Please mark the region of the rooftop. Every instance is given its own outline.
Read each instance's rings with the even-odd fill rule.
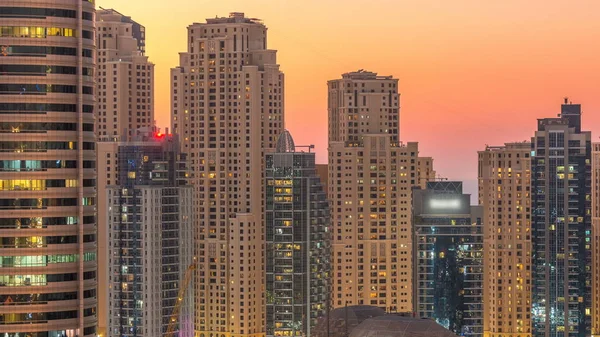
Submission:
[[[350,332],[349,337],[456,337],[456,335],[431,319],[417,318],[402,316],[391,314],[370,318],[364,321]]]
[[[264,25],[262,19],[252,18],[246,18],[244,12],[231,12],[228,17],[221,17],[215,16],[215,18],[210,18],[206,19],[206,24],[217,24],[236,23],[255,24]]]
[[[344,79],[363,80],[389,80],[393,79],[393,76],[377,76],[377,73],[368,71],[366,71],[363,69],[358,69],[360,70],[354,72],[350,72],[342,74],[342,78]]]

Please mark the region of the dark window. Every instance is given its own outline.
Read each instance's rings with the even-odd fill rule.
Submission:
[[[74,10],[61,9],[47,8],[36,8],[14,7],[0,7],[0,18],[44,18],[48,16],[53,17],[76,18],[76,11]]]

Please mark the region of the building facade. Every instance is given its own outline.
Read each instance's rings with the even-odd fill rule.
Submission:
[[[112,139],[125,140],[137,129],[154,126],[154,66],[145,55],[145,27],[113,9],[100,9],[97,14],[97,29],[96,33],[97,41],[97,107],[96,111],[97,123],[97,134],[100,140]]]
[[[107,213],[108,251],[108,323],[107,336],[164,336],[186,272],[193,260],[192,195],[192,188],[187,184],[185,155],[180,154],[176,137],[160,137],[150,134],[135,141],[118,143],[102,143],[105,147],[114,144],[116,167],[118,174],[117,183],[107,187]],[[193,290],[190,284],[183,301],[178,321],[180,336],[193,336]]]
[[[592,236],[592,262],[593,260],[592,269],[592,324],[591,328],[593,337],[600,336],[600,143],[593,143],[592,146]]]
[[[321,183],[323,185],[323,189],[327,194],[328,190],[328,184],[327,186],[328,180],[328,164],[315,164],[316,171],[318,176],[320,177]]]
[[[403,144],[399,142],[399,105],[398,80],[388,76],[362,71],[343,74],[342,78],[328,82],[329,146],[328,192],[331,206],[333,237],[332,243],[333,255],[333,274],[332,305],[339,308],[348,305],[371,305],[380,307],[389,312],[412,312],[412,268],[411,207],[412,187],[425,184],[420,175],[427,176],[432,172],[420,172],[419,167],[432,169],[432,165],[420,165],[418,143]]]
[[[2,156],[0,163],[0,331],[0,335],[8,337],[22,336],[43,337],[74,336],[96,336],[96,226],[95,207],[96,191],[94,122],[95,10],[92,2],[70,0],[4,1],[0,4],[1,33],[0,38],[0,149]]]
[[[592,262],[591,237],[591,132],[581,131],[581,105],[572,104],[565,100],[558,118],[538,119],[538,129],[532,139],[532,206],[533,278],[532,320],[534,336],[590,336],[591,306],[592,295],[591,282],[591,266]]]
[[[413,193],[414,269],[414,311],[419,318],[432,318],[439,324],[460,336],[483,336],[483,210],[481,206],[470,206],[470,195],[462,193],[462,182],[444,181],[427,182],[427,189],[416,189]]]
[[[97,66],[96,72],[97,78],[96,127],[97,143],[97,161],[103,163],[97,168],[98,178],[98,196],[106,196],[108,185],[117,185],[117,155],[120,142],[131,140],[152,130],[154,123],[153,81],[154,66],[145,55],[145,27],[113,9],[99,9],[96,16]],[[106,333],[108,326],[108,218],[107,220],[108,208],[106,197],[98,198],[98,266],[98,301],[99,305],[98,316],[98,333]]]
[[[330,297],[331,277],[330,223],[329,204],[315,168],[315,153],[297,151],[290,133],[286,131],[279,136],[276,152],[266,154],[266,174],[265,178],[266,194],[266,225],[266,258],[267,336],[303,336],[310,337],[319,317],[325,316]]]
[[[247,18],[241,13],[231,13],[229,17],[209,19],[204,23],[196,23],[188,27],[188,51],[180,54],[180,66],[171,70],[172,92],[172,130],[181,137],[181,151],[189,154],[191,169],[191,181],[194,185],[196,202],[194,207],[198,265],[195,282],[196,304],[196,335],[200,337],[264,336],[266,323],[264,288],[265,284],[264,263],[264,157],[265,149],[274,149],[279,134],[283,132],[284,112],[283,103],[284,77],[276,60],[276,51],[267,49],[267,28],[260,20]]]
[[[479,184],[479,203],[483,208],[485,228],[484,237],[484,310],[483,331],[485,337],[531,337],[531,258],[531,142],[521,142],[519,143],[508,143],[503,146],[488,146],[484,151],[480,151],[478,172]]]

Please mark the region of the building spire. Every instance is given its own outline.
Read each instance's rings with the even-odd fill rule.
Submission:
[[[276,147],[276,152],[280,153],[291,152],[295,152],[295,146],[294,141],[289,131],[285,130],[279,135]]]

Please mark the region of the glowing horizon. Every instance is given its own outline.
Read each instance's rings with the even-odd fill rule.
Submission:
[[[187,25],[216,16],[226,16],[231,12],[244,12],[247,16],[261,18],[268,27],[268,48],[278,50],[278,61],[286,77],[286,126],[299,144],[315,144],[318,162],[325,163],[327,155],[327,80],[339,78],[342,73],[363,69],[398,78],[401,97],[400,125],[402,141],[419,141],[422,156],[433,156],[435,170],[443,176],[471,183],[469,190],[474,195],[473,185],[477,178],[477,152],[489,145],[528,140],[534,134],[537,118],[555,117],[565,96],[570,96],[571,102],[583,104],[583,130],[599,131],[600,115],[587,112],[600,111],[600,99],[597,94],[600,82],[600,22],[597,18],[600,2],[586,1],[572,3],[532,1],[479,2],[468,0],[449,2],[376,0],[370,3],[354,0],[340,2],[331,0],[293,2],[284,0],[223,0],[216,2],[181,0],[164,1],[158,0],[139,1],[97,0],[97,6],[116,9],[146,27],[146,53],[156,65],[155,82],[155,106],[157,126],[169,127],[170,103],[169,69],[178,65],[178,53],[186,50]]]

